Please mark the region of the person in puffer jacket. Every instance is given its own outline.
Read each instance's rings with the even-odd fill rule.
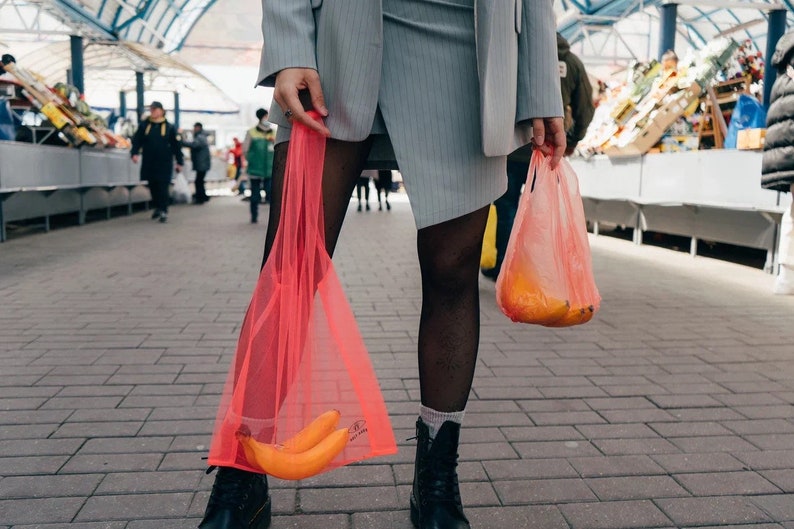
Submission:
[[[794,32],[789,32],[780,39],[776,47],[771,66],[776,68],[778,75],[771,92],[770,105],[767,115],[767,129],[762,166],[762,188],[794,193]],[[794,201],[783,216],[781,223],[781,231],[778,260],[780,268],[775,284],[774,290],[775,294],[794,295]]]

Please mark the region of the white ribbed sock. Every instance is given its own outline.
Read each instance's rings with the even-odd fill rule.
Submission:
[[[441,412],[422,405],[420,405],[420,415],[422,422],[428,426],[430,438],[434,439],[437,431],[440,429],[444,422],[451,421],[462,425],[463,418],[466,410],[454,412]]]

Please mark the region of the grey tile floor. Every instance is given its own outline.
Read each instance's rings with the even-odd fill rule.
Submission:
[[[608,529],[713,527],[794,529],[794,299],[771,296],[772,277],[754,269],[603,237],[592,239],[596,275],[604,299],[601,313],[589,325],[571,329],[548,329],[511,323],[496,308],[492,282],[481,280],[482,334],[479,364],[462,437],[460,474],[465,505],[474,528]],[[217,402],[261,256],[265,225],[248,225],[247,205],[232,197],[216,197],[208,205],[174,207],[167,225],[152,222],[147,213],[17,238],[0,245],[0,529],[179,529],[197,526],[213,480],[202,472]],[[419,399],[415,352],[420,297],[413,222],[407,202],[398,194],[392,212],[349,212],[335,261],[376,367],[400,446],[400,453],[297,483],[273,482],[274,528],[401,529],[410,527],[407,508],[414,447],[410,440]]]

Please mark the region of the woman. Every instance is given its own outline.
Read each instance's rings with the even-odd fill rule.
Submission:
[[[506,154],[530,141],[553,152],[555,165],[565,150],[552,0],[346,0],[342,2],[303,1],[263,3],[263,50],[260,84],[276,87],[271,114],[278,126],[272,203],[265,247],[266,259],[275,237],[280,210],[282,183],[291,124],[302,123],[328,137],[322,185],[327,249],[333,252],[356,181],[374,144],[390,141],[410,199],[418,231],[417,240],[423,295],[418,344],[421,399],[414,484],[410,502],[412,522],[419,528],[469,528],[461,503],[456,472],[459,430],[473,379],[479,338],[478,273],[482,239],[490,203],[504,193]],[[266,528],[270,519],[266,478],[228,467],[219,470],[201,529]],[[324,123],[313,121],[305,112],[309,104],[326,118]]]

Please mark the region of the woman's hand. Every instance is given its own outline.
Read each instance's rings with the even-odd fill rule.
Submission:
[[[546,155],[552,155],[551,164],[551,168],[556,168],[563,156],[567,146],[567,142],[563,122],[563,118],[559,117],[553,118],[535,118],[532,120],[533,134],[533,142],[536,148],[538,148]]]
[[[288,68],[278,72],[275,83],[274,98],[290,121],[302,123],[309,128],[325,136],[330,138],[330,131],[322,122],[314,120],[307,114],[299,97],[299,91],[308,90],[312,106],[321,116],[326,117],[328,112],[324,102],[319,76],[316,70],[308,68]]]

